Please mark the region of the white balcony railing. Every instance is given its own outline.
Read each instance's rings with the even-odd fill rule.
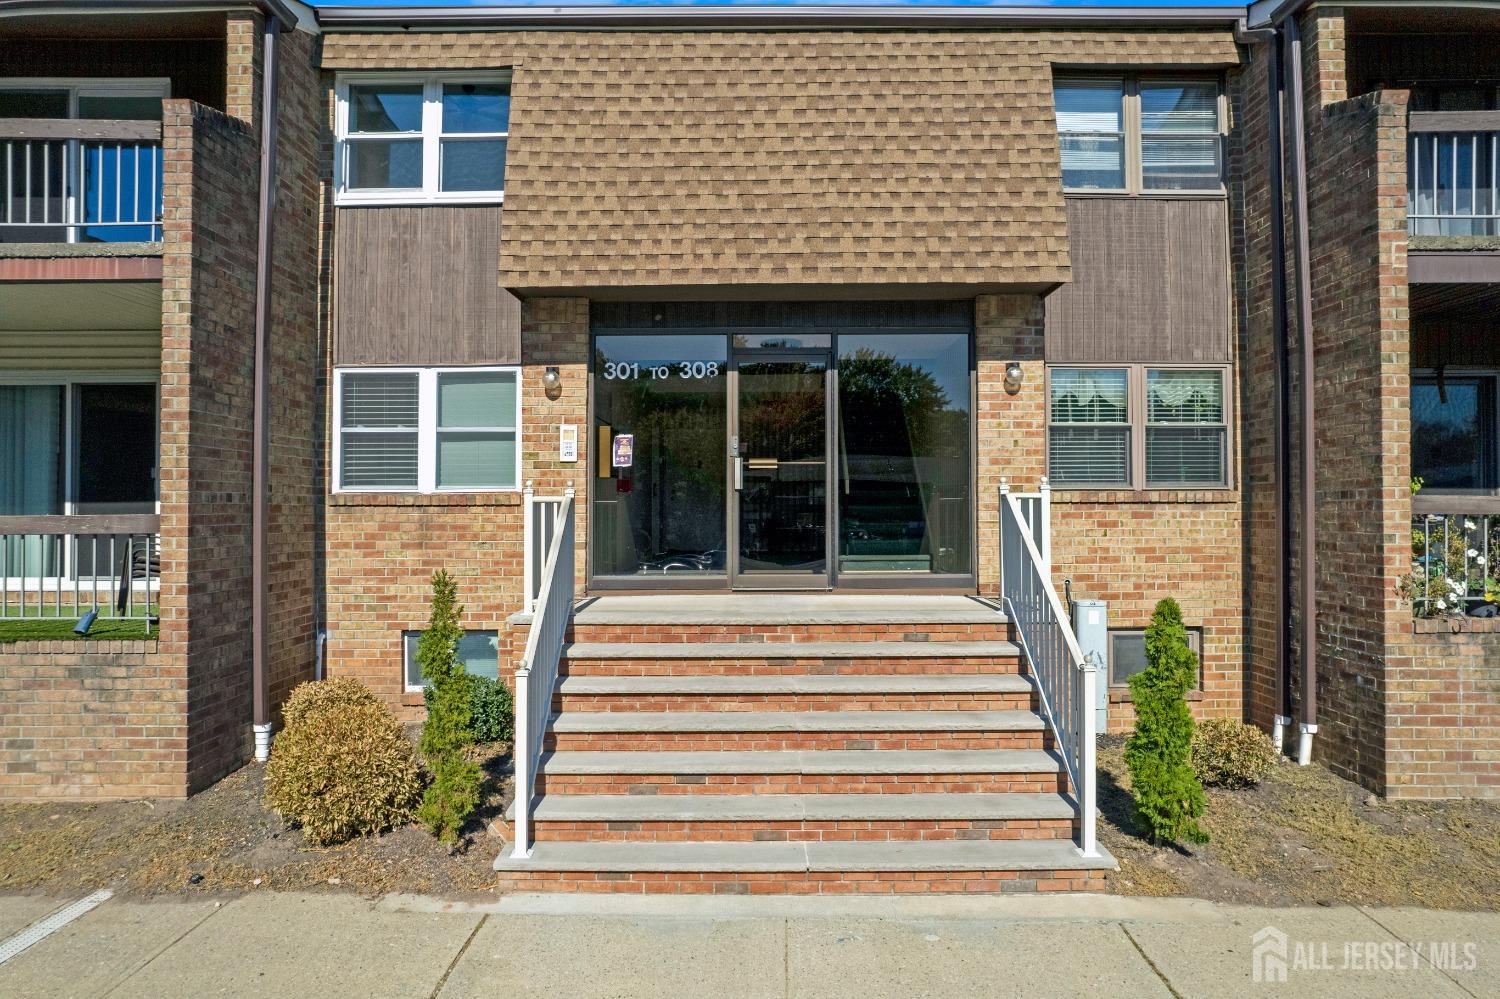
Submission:
[[[1410,114],[1409,154],[1408,229],[1412,236],[1500,236],[1500,112],[1432,112]]]
[[[161,240],[162,188],[161,126],[159,122],[58,119],[0,119],[0,242],[152,242]]]
[[[0,621],[26,619],[76,619],[91,614],[100,619],[140,619],[145,630],[156,620],[160,572],[159,518],[154,515],[126,515],[122,516],[0,516]]]

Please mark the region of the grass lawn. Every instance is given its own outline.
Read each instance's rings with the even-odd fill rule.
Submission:
[[[85,636],[75,634],[73,629],[81,615],[68,606],[60,610],[51,606],[39,608],[28,605],[25,618],[0,618],[0,644],[23,641],[69,641],[156,640],[158,630],[154,625],[149,627],[144,617],[123,620],[98,618]],[[16,613],[14,605],[5,609],[8,613]],[[154,614],[156,610],[153,606],[149,611]]]

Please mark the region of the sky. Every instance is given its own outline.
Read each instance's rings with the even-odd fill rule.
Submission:
[[[430,6],[643,6],[819,6],[824,4],[892,7],[911,6],[961,6],[984,7],[1026,6],[1159,7],[1220,6],[1244,6],[1244,1],[1224,0],[309,0],[315,6],[405,6],[409,7]]]

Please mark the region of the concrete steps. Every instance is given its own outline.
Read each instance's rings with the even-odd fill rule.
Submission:
[[[959,793],[1024,791],[1038,793],[1067,791],[1067,784],[1059,758],[1042,750],[850,751],[559,752],[548,757],[539,789],[544,794],[634,794],[641,795],[858,793],[862,794]]]
[[[616,676],[570,675],[561,680],[553,703],[558,710],[585,712],[747,711],[992,710],[1030,710],[1035,702],[1031,680],[1018,674],[975,674],[779,674],[767,676],[727,675],[674,675]]]
[[[756,596],[605,597],[586,602],[575,615],[548,730],[533,810],[533,853],[528,859],[503,856],[495,863],[504,884],[528,890],[668,892],[765,892],[1097,890],[1112,858],[1081,859],[1073,843],[1078,817],[1064,768],[1038,709],[1037,691],[1007,620],[992,603],[959,597]]]
[[[639,893],[665,890],[696,894],[781,894],[933,892],[1099,891],[1104,889],[1103,872],[1116,866],[1108,854],[1085,861],[1067,840],[1026,840],[1001,843],[985,841],[905,842],[611,843],[547,842],[535,844],[531,858],[519,859],[504,854],[494,864],[503,881],[521,890],[571,889]]]

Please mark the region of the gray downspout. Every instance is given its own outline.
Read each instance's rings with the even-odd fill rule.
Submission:
[[[1296,289],[1300,346],[1301,526],[1302,530],[1301,605],[1302,696],[1297,761],[1304,766],[1310,762],[1313,735],[1317,732],[1317,693],[1316,689],[1317,623],[1316,557],[1317,547],[1314,383],[1315,359],[1311,294],[1310,253],[1304,107],[1303,48],[1299,24],[1295,15],[1286,19],[1288,89],[1290,93],[1288,130],[1292,154]]]
[[[1292,724],[1291,637],[1293,624],[1292,573],[1291,553],[1293,549],[1292,514],[1291,435],[1291,384],[1289,356],[1289,320],[1286,283],[1285,196],[1285,137],[1283,132],[1284,74],[1281,33],[1275,31],[1267,52],[1270,57],[1268,107],[1271,152],[1270,190],[1276,220],[1271,229],[1273,261],[1272,281],[1275,364],[1277,390],[1275,458],[1277,493],[1277,585],[1280,622],[1277,639],[1277,713],[1274,720],[1273,737],[1278,752],[1284,748],[1286,729]]]
[[[260,164],[255,328],[254,333],[254,401],[252,465],[252,699],[255,760],[264,762],[269,758],[271,727],[268,682],[268,578],[267,565],[269,486],[270,361],[272,252],[276,180],[276,145],[279,20],[273,15],[266,22],[263,39]]]
[[[1271,289],[1273,309],[1273,344],[1276,383],[1274,461],[1277,490],[1276,577],[1279,628],[1277,632],[1275,697],[1276,709],[1271,736],[1278,752],[1283,752],[1286,730],[1292,723],[1290,642],[1292,631],[1292,517],[1290,405],[1289,318],[1286,295],[1285,174],[1286,147],[1283,126],[1283,98],[1284,78],[1282,40],[1278,30],[1271,28],[1248,30],[1243,20],[1236,26],[1236,41],[1244,45],[1265,44],[1268,63],[1267,111],[1269,204],[1272,213],[1271,236]]]

